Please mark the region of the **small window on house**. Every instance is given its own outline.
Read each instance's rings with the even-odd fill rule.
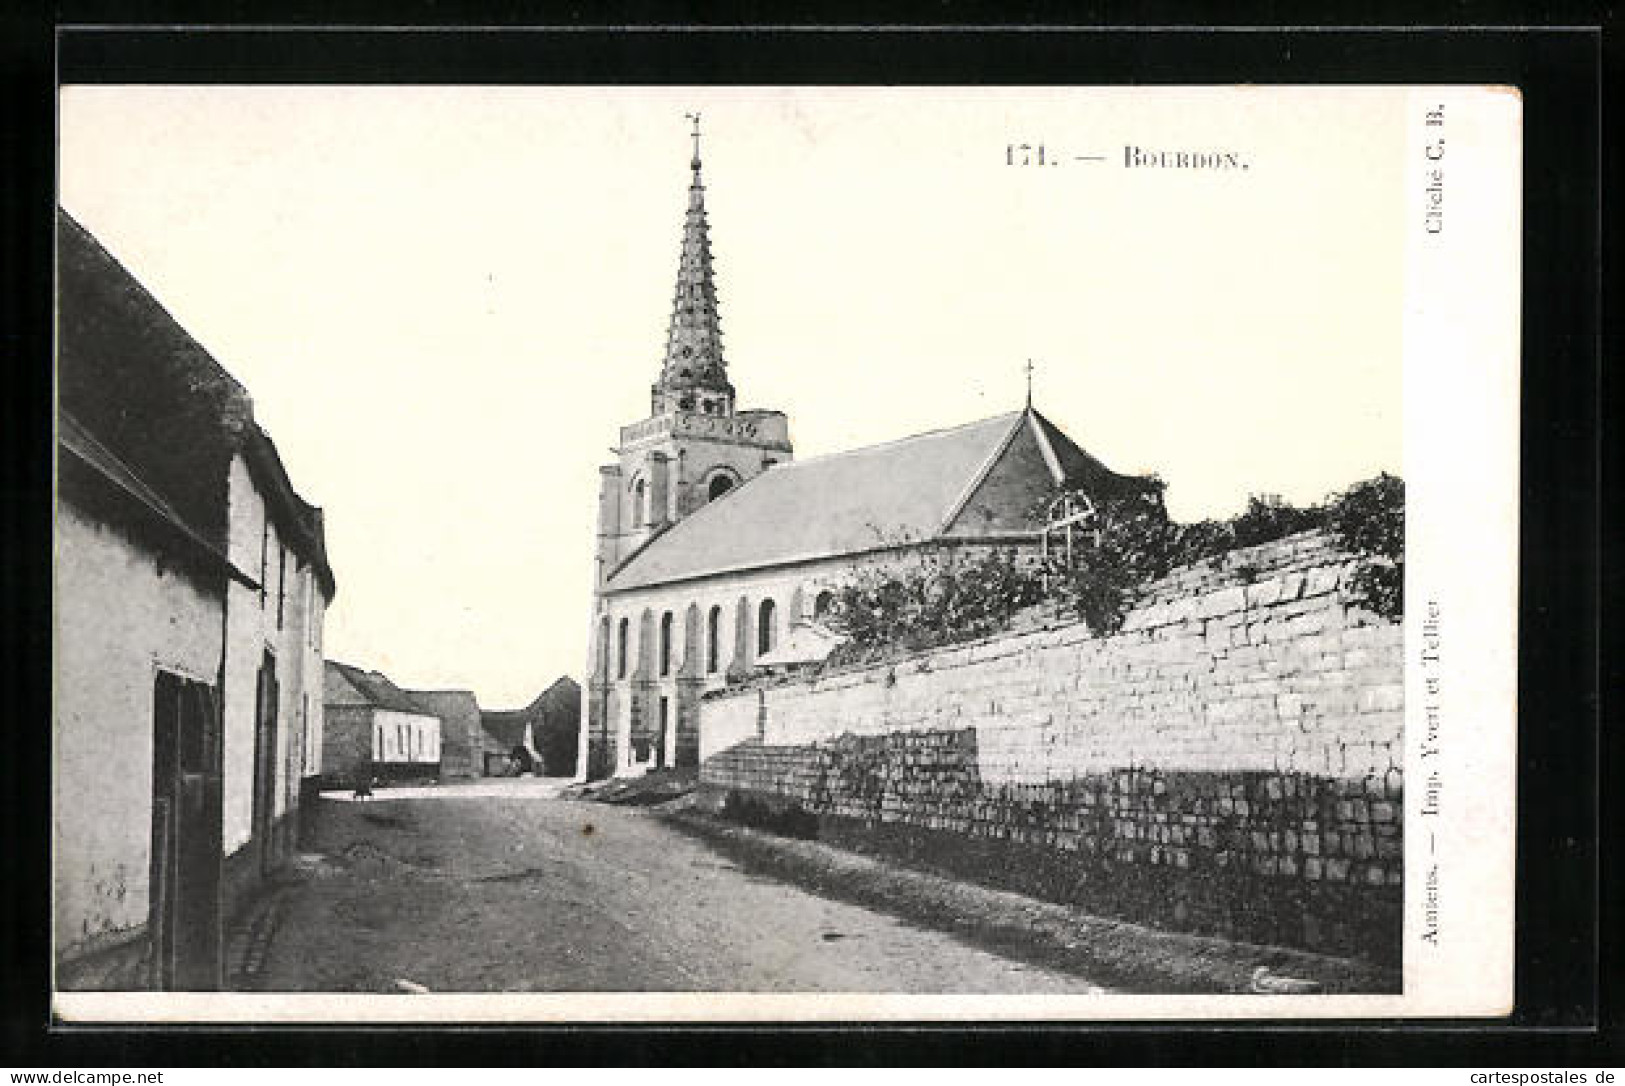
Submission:
[[[617,678],[622,679],[626,678],[627,666],[629,631],[629,619],[623,617],[620,621],[618,630],[617,653]]]
[[[777,644],[776,627],[776,605],[772,599],[764,599],[760,605],[758,617],[758,654],[765,654],[771,651]]]
[[[667,612],[662,616],[660,631],[659,658],[659,671],[661,676],[668,676],[671,670],[672,652],[673,613]]]
[[[729,476],[719,473],[710,483],[708,487],[708,500],[714,500],[730,490],[734,482]]]
[[[708,673],[715,673],[719,670],[720,650],[720,623],[722,610],[720,606],[713,606],[709,612],[707,624],[707,636],[706,669]]]

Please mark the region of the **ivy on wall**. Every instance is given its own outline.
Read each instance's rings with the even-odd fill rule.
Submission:
[[[1171,570],[1313,529],[1327,530],[1341,549],[1361,559],[1350,586],[1359,602],[1380,616],[1397,621],[1403,614],[1404,538],[1404,481],[1385,473],[1334,494],[1321,504],[1299,508],[1274,495],[1251,495],[1246,509],[1234,518],[1180,524],[1167,517],[1161,480],[1150,476],[1141,490],[1097,501],[1095,531],[1072,566],[1043,563],[1012,548],[955,560],[929,551],[904,565],[866,571],[836,590],[829,622],[848,638],[828,661],[835,665],[872,656],[878,651],[910,651],[979,638],[1006,628],[1018,611],[1046,602],[1081,619],[1097,637],[1115,633],[1148,585]]]

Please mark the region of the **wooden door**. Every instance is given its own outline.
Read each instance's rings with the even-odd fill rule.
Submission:
[[[152,944],[153,986],[164,990],[213,990],[221,986],[220,880],[223,806],[219,707],[212,687],[160,671],[155,679],[152,830],[149,890],[149,935]]]
[[[275,658],[267,651],[263,656],[257,683],[252,832],[259,859],[261,874],[269,874],[276,864],[276,852],[274,840],[277,749],[277,714],[279,695]]]

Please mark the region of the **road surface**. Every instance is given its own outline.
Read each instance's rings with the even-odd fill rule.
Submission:
[[[647,811],[556,798],[557,786],[526,781],[473,791],[450,787],[416,790],[404,797],[382,790],[372,802],[322,802],[316,838],[294,876],[273,899],[269,921],[259,924],[252,972],[239,974],[242,985],[272,991],[394,992],[416,986],[433,991],[713,991],[979,993],[1086,993],[1100,990],[1081,978],[1016,962],[859,906],[831,901],[790,885],[747,874]]]

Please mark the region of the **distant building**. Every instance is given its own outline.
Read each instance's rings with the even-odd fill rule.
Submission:
[[[376,779],[384,781],[439,779],[442,769],[442,720],[429,707],[379,673],[330,660],[325,664],[323,756],[323,781],[331,786],[347,786]]]
[[[269,436],[255,423],[249,394],[71,216],[58,213],[58,486],[55,524],[54,917],[56,985],[64,989],[213,989],[222,984],[222,929],[262,877],[284,859],[296,835],[302,784],[320,771],[322,627],[336,585],[325,554],[323,515],[298,495]]]
[[[474,694],[467,690],[407,690],[410,698],[440,719],[441,750],[440,769],[442,779],[449,780],[474,778],[483,775],[485,736],[482,729],[482,713]]]
[[[820,620],[836,589],[860,570],[931,554],[947,560],[1006,548],[1038,550],[1046,502],[1063,489],[1100,495],[1145,484],[1107,469],[1032,407],[896,441],[794,463],[787,416],[780,411],[739,409],[724,361],[697,135],[668,341],[647,418],[620,429],[616,462],[600,467],[595,574],[586,696],[582,705],[577,776],[587,779],[697,763],[699,696],[764,666],[802,664],[825,657],[838,639]]]
[[[485,771],[489,776],[506,772],[509,756],[516,747],[522,747],[528,735],[537,764],[529,770],[545,776],[570,776],[576,769],[581,687],[572,679],[563,675],[524,708],[504,711],[486,710],[480,715],[486,739]]]

